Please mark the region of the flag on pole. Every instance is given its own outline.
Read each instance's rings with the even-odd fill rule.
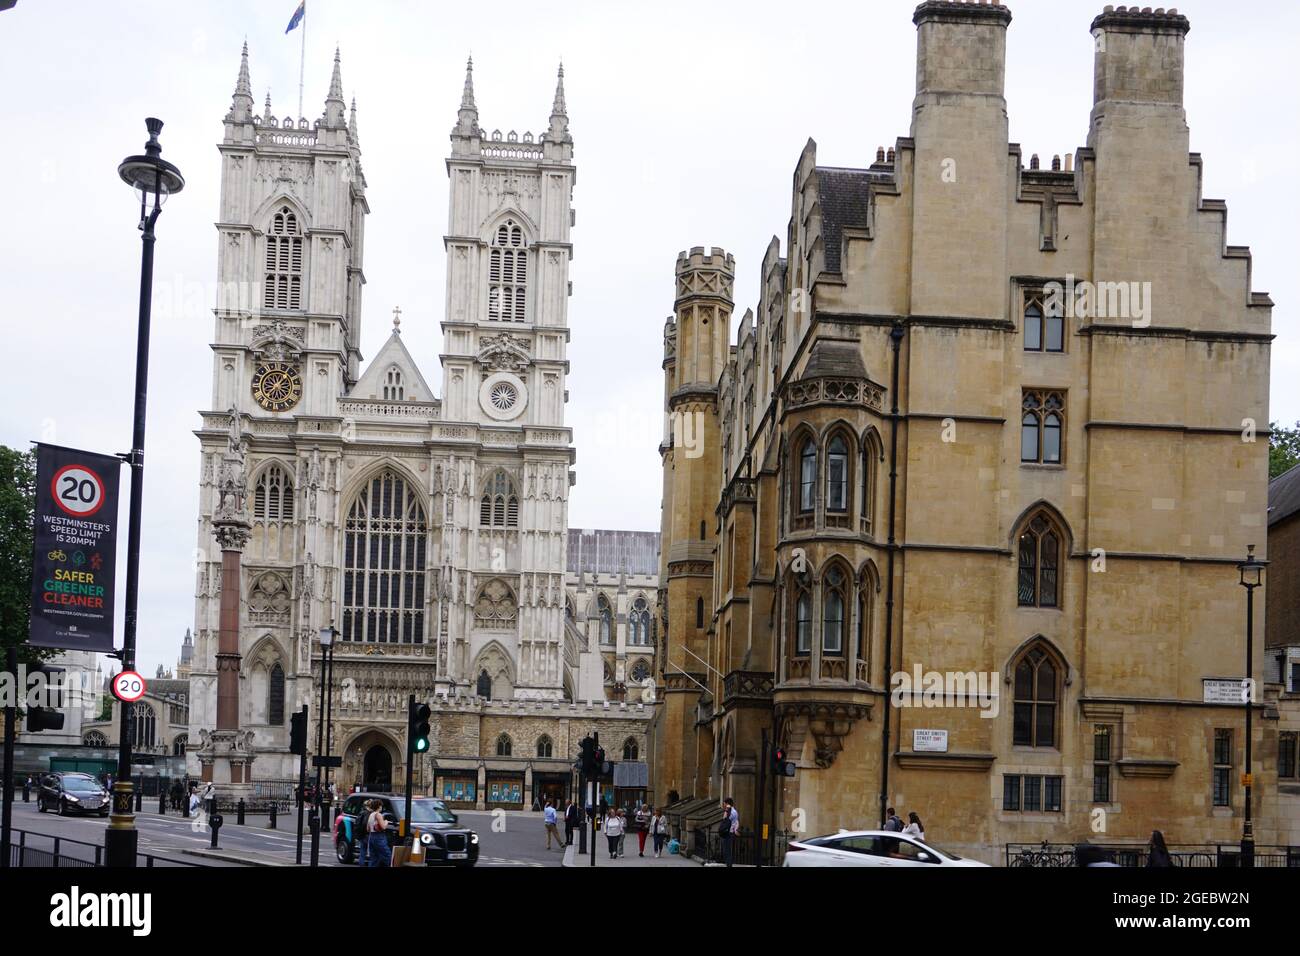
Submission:
[[[285,31],[286,35],[298,26],[305,16],[305,0],[301,0],[298,6],[292,16]]]

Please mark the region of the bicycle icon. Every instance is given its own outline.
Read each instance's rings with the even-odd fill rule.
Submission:
[[[47,558],[52,561],[63,562],[67,560],[67,556],[65,552],[61,550],[53,550],[48,553]]]

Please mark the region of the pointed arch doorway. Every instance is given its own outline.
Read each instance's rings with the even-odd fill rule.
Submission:
[[[375,744],[365,751],[363,763],[363,776],[362,785],[364,790],[375,792],[388,792],[392,790],[393,767],[392,756],[386,747],[381,744]]]

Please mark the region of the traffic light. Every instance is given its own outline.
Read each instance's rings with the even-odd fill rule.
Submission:
[[[47,703],[62,702],[61,690],[50,691],[51,686],[60,688],[64,668],[40,664],[28,666],[29,683],[32,675],[41,675],[34,687],[39,699]],[[60,730],[64,728],[65,714],[55,707],[29,705],[26,709],[25,728],[27,732],[36,732],[46,730]]]
[[[427,752],[431,746],[429,738],[431,731],[430,721],[431,711],[429,706],[423,703],[411,702],[408,717],[408,754],[421,754]]]
[[[605,752],[603,748],[596,745],[593,751],[593,776],[604,776],[607,774]]]
[[[787,759],[787,753],[785,749],[778,747],[773,752],[772,765],[772,769],[775,776],[784,776],[791,777],[795,775],[795,764]]]
[[[297,755],[305,755],[307,751],[307,719],[308,715],[306,704],[301,711],[296,712],[291,715],[291,724],[290,753]]]

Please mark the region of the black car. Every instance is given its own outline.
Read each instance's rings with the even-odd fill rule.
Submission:
[[[110,795],[96,779],[88,774],[71,772],[50,772],[42,775],[37,796],[37,810],[42,813],[53,810],[59,814],[92,813],[106,818],[109,814],[111,803]]]
[[[448,809],[442,801],[431,797],[414,797],[412,803],[412,830],[419,833],[426,864],[471,867],[476,864],[479,853],[479,837],[473,830],[459,825],[457,816]],[[404,796],[387,793],[363,793],[348,794],[335,821],[334,834],[337,859],[342,863],[352,863],[359,859],[359,842],[365,835],[366,801],[378,800],[389,825],[390,842],[398,842],[397,826],[404,810]]]

